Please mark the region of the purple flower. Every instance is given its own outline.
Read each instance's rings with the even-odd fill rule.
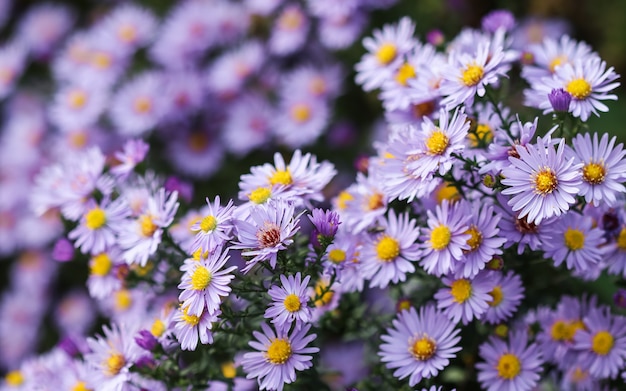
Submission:
[[[472,279],[463,278],[455,279],[443,277],[442,280],[447,287],[439,290],[434,296],[437,301],[437,308],[441,310],[455,323],[461,322],[466,325],[475,318],[480,319],[484,313],[488,310],[489,306],[488,302],[492,300],[490,293],[494,286],[494,280],[491,273],[485,272],[479,274]]]
[[[331,240],[336,234],[340,223],[339,219],[339,215],[334,211],[327,210],[325,211],[319,208],[317,208],[312,210],[311,215],[308,217],[314,225],[317,235],[320,235],[327,240]]]
[[[625,308],[626,310],[626,289],[624,289],[620,288],[614,295],[613,297],[615,305],[620,308]]]
[[[511,31],[515,25],[515,19],[513,15],[510,11],[506,10],[495,10],[484,16],[481,22],[482,28],[484,30],[491,33],[495,33],[499,29],[504,29],[504,31]]]
[[[150,331],[143,329],[139,331],[138,336],[135,336],[135,341],[141,348],[145,350],[150,351],[154,350],[158,344],[157,340]]]
[[[524,287],[519,276],[510,271],[505,275],[498,272],[491,273],[495,278],[495,285],[489,293],[491,298],[488,302],[489,307],[485,313],[484,319],[487,323],[496,324],[510,318],[515,312],[524,297]]]
[[[299,329],[311,319],[311,311],[308,306],[309,298],[307,291],[307,285],[311,276],[305,276],[303,280],[299,272],[294,276],[287,277],[283,275],[280,276],[282,287],[272,286],[268,292],[273,301],[265,312],[265,318],[271,319],[271,322],[275,324],[277,329],[288,329],[295,320],[295,329]]]
[[[554,89],[553,88],[548,97],[549,100],[554,112],[568,112],[572,98],[570,94],[562,88]]]
[[[67,239],[61,237],[55,244],[52,251],[52,257],[55,261],[62,262],[66,262],[71,260],[74,256],[74,247],[71,242]]]
[[[426,35],[426,40],[432,45],[437,46],[442,45],[445,41],[445,37],[442,31],[438,29],[434,29],[429,31]]]

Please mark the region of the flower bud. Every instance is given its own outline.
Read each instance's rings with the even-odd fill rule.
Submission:
[[[557,89],[553,89],[549,95],[548,93],[548,98],[555,112],[568,112],[572,97],[568,92],[561,88]]]
[[[144,329],[139,331],[139,335],[135,337],[135,342],[142,348],[148,351],[153,351],[156,347],[158,343],[157,339],[147,330]]]

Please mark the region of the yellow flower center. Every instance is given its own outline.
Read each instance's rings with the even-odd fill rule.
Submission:
[[[583,232],[577,229],[568,228],[564,233],[564,237],[565,245],[569,250],[574,251],[584,248],[585,236]]]
[[[190,150],[197,153],[201,153],[207,150],[207,146],[208,148],[211,140],[206,133],[199,131],[192,131],[188,136],[187,145],[189,146]]]
[[[453,297],[455,302],[462,304],[470,298],[472,293],[472,289],[470,281],[466,279],[458,279],[452,283],[451,287],[450,292]]]
[[[108,275],[112,267],[112,261],[107,253],[102,253],[92,257],[90,264],[90,274],[93,275],[102,277]]]
[[[353,195],[349,193],[350,192],[344,190],[340,192],[337,198],[337,205],[340,210],[345,210],[348,202],[353,200],[354,199]]]
[[[483,240],[483,236],[481,232],[479,230],[477,226],[473,225],[471,225],[469,229],[465,232],[465,234],[469,234],[470,236],[466,243],[470,246],[470,252],[475,250],[482,244]]]
[[[403,63],[400,67],[395,77],[396,81],[401,85],[406,87],[408,80],[416,77],[416,72],[414,68],[411,64],[407,63]]]
[[[489,294],[492,296],[492,300],[487,302],[491,307],[495,307],[499,305],[502,301],[503,299],[503,295],[502,290],[500,285],[496,285]]]
[[[198,325],[199,322],[201,318],[195,315],[189,315],[188,312],[189,307],[185,307],[183,310],[182,318],[184,322],[193,327],[194,326]]]
[[[328,256],[329,260],[336,264],[338,264],[344,262],[346,258],[346,252],[340,249],[333,249],[329,252]]]
[[[89,136],[87,132],[83,131],[74,131],[68,133],[69,144],[73,147],[77,149],[79,149],[85,146],[89,140]]]
[[[368,197],[367,204],[367,209],[370,211],[378,209],[384,206],[383,195],[384,194],[379,193],[375,193]]]
[[[610,352],[614,345],[614,339],[612,335],[607,331],[600,331],[593,336],[592,343],[592,351],[597,354],[602,356],[606,355]]]
[[[263,187],[259,187],[251,192],[248,196],[249,200],[254,203],[257,204],[262,204],[266,202],[270,197],[271,195],[271,191],[269,188]]]
[[[318,307],[322,307],[320,306],[328,305],[331,301],[334,295],[334,292],[328,288],[328,283],[323,280],[318,280],[318,282],[316,283],[314,291],[317,298],[314,303]]]
[[[152,108],[152,102],[149,98],[145,97],[139,97],[134,100],[133,107],[136,112],[140,114],[145,114],[150,112]]]
[[[284,30],[295,30],[299,28],[302,24],[304,20],[304,17],[298,9],[287,9],[279,18],[277,22],[278,26]]]
[[[548,67],[550,72],[553,73],[554,73],[557,66],[561,65],[566,62],[567,62],[567,57],[563,55],[561,55],[556,57],[551,61],[550,62]]]
[[[200,225],[201,230],[207,233],[214,230],[217,226],[217,220],[213,215],[209,215],[204,217],[201,222]]]
[[[447,247],[451,240],[451,232],[449,228],[444,225],[440,225],[433,229],[430,236],[430,240],[432,248],[437,251],[441,251]]]
[[[381,64],[386,65],[390,63],[390,62],[394,60],[397,54],[397,50],[394,44],[390,43],[385,43],[381,45],[376,53],[376,57]]]
[[[622,229],[619,234],[617,240],[617,246],[620,250],[625,251],[626,249],[626,228],[622,228]]]
[[[112,376],[117,375],[125,365],[125,359],[123,355],[118,353],[116,355],[115,353],[110,355],[104,364],[104,371],[106,375]]]
[[[425,143],[429,154],[434,155],[441,155],[445,151],[449,144],[449,140],[445,133],[437,128],[428,138]]]
[[[139,218],[141,232],[145,237],[149,237],[152,236],[157,229],[158,227],[154,222],[151,215],[144,215]]]
[[[424,361],[429,359],[435,354],[436,350],[436,343],[425,335],[421,338],[415,340],[409,349],[414,358],[420,361]]]
[[[5,377],[5,382],[6,380],[7,385],[14,387],[20,386],[20,385],[24,383],[24,378],[22,374],[19,370],[15,370],[7,373]]]
[[[118,291],[114,293],[115,304],[116,308],[121,311],[128,309],[131,306],[132,302],[132,297],[129,291],[125,289],[123,289]]]
[[[376,246],[376,251],[378,258],[385,262],[390,262],[396,259],[400,252],[400,247],[399,242],[395,239],[389,236],[385,235],[378,242]]]
[[[155,337],[161,337],[166,330],[166,326],[162,320],[157,318],[153,323],[151,327],[151,334]]]
[[[573,384],[574,383],[580,383],[588,379],[589,375],[589,372],[579,367],[576,367],[576,368],[572,373],[570,378]]]
[[[268,348],[266,355],[267,358],[270,363],[278,365],[279,364],[284,364],[290,358],[292,354],[291,345],[287,339],[280,339],[278,338],[273,340]]]
[[[493,135],[491,127],[487,124],[478,124],[476,128],[475,132],[467,134],[472,146],[473,147],[477,147],[481,141],[485,143],[489,143],[493,140]]]
[[[481,66],[473,64],[475,65],[470,65],[463,71],[462,76],[462,83],[469,87],[474,86],[480,82],[484,74],[484,70]]]
[[[86,383],[82,381],[79,381],[73,386],[72,391],[89,391],[91,390],[87,388]]]
[[[309,84],[309,88],[312,93],[317,96],[321,95],[325,93],[327,89],[326,82],[323,77],[314,77]]]
[[[232,379],[236,377],[237,372],[235,366],[233,362],[226,362],[221,364],[221,371],[223,376],[228,379]]]
[[[131,43],[135,41],[137,37],[137,32],[134,26],[127,24],[125,24],[119,28],[118,33],[119,38],[124,42],[129,43]]]
[[[69,93],[68,98],[68,103],[71,108],[75,109],[79,109],[83,107],[87,102],[87,96],[84,91],[80,90],[74,90]]]
[[[92,54],[90,60],[91,60],[91,64],[97,68],[102,69],[107,69],[111,67],[112,63],[113,63],[112,58],[108,53],[102,52],[97,52]]]
[[[274,185],[278,184],[285,185],[289,185],[293,183],[292,177],[291,177],[289,169],[285,170],[278,170],[269,178],[270,184]]]
[[[440,204],[445,200],[451,201],[458,200],[460,197],[457,187],[445,181],[444,185],[439,188],[436,193],[436,199],[438,204]]]
[[[299,311],[301,307],[301,303],[299,298],[297,295],[293,294],[288,294],[290,295],[287,295],[283,302],[286,309],[290,312],[295,312]]]
[[[500,324],[494,329],[494,333],[498,336],[502,338],[506,337],[508,333],[508,326],[504,324]]]
[[[212,274],[206,267],[202,266],[198,266],[191,277],[192,289],[198,291],[206,289],[210,283],[212,278]]]
[[[587,98],[592,92],[592,88],[590,84],[586,80],[582,78],[578,78],[571,81],[567,84],[566,89],[570,94],[574,98],[580,100]]]
[[[302,104],[297,104],[292,107],[291,110],[291,116],[294,121],[301,123],[305,122],[309,120],[311,116],[311,110],[309,106],[305,104],[301,103]]]
[[[520,373],[521,369],[521,364],[517,356],[513,354],[509,353],[504,353],[500,358],[497,365],[498,375],[502,378],[509,380],[513,379]]]
[[[85,219],[85,223],[86,227],[92,230],[98,229],[104,226],[107,220],[105,211],[98,207],[86,212]]]
[[[603,183],[605,179],[606,171],[602,164],[594,163],[589,163],[584,166],[582,171],[583,175],[583,179],[590,184],[595,185]]]
[[[535,192],[544,196],[553,192],[557,188],[558,182],[557,178],[555,174],[551,169],[547,167],[537,173],[534,179],[535,188]]]
[[[556,320],[553,324],[550,331],[551,336],[553,340],[560,341],[573,342],[576,332],[584,327],[583,323],[579,321],[568,322],[570,321]]]

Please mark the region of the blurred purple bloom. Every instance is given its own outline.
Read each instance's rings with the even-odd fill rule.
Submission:
[[[557,89],[552,89],[551,93],[548,96],[548,98],[552,107],[555,112],[568,112],[572,98],[570,94],[562,88]]]

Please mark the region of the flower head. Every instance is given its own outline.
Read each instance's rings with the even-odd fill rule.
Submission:
[[[267,291],[273,301],[266,311],[264,316],[273,322],[278,330],[288,329],[295,320],[295,328],[299,329],[311,319],[311,311],[308,306],[309,298],[307,290],[307,285],[311,276],[306,276],[302,278],[299,272],[294,276],[279,276],[283,287],[273,286]]]

